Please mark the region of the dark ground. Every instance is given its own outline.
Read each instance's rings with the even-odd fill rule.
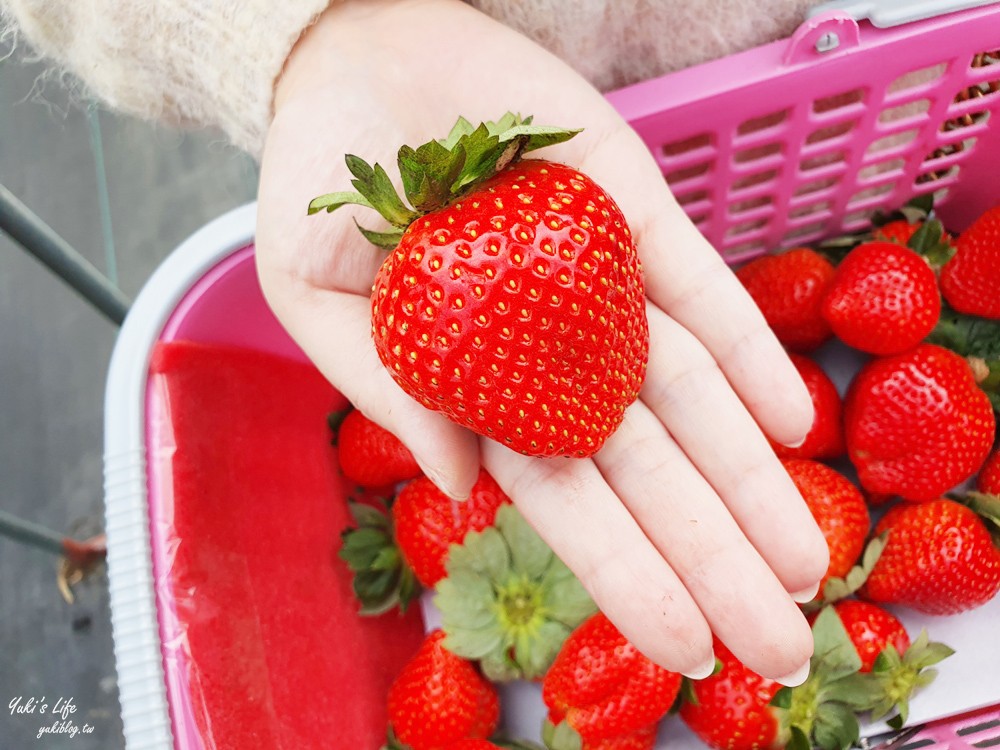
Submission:
[[[102,112],[89,114],[86,103],[72,103],[59,81],[35,84],[43,66],[0,59],[0,181],[133,298],[152,271],[177,244],[210,219],[255,197],[256,166],[213,134],[182,134]],[[104,381],[117,329],[12,241],[0,233],[0,509],[80,538],[103,531],[102,460]],[[123,747],[110,624],[107,576],[103,570],[76,588],[76,603],[67,605],[56,586],[57,559],[51,555],[0,537],[0,750],[67,747],[76,750],[110,750]],[[31,699],[74,702],[76,725],[91,724],[92,734],[36,739],[43,720],[38,714],[11,714],[11,701]],[[99,177],[101,162],[106,172],[106,193]]]

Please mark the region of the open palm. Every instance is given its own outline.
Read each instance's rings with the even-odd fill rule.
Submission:
[[[747,665],[766,676],[796,681],[813,648],[808,628],[793,599],[809,599],[827,566],[826,543],[763,434],[789,444],[804,438],[813,416],[806,389],[749,297],[673,200],[647,148],[597,91],[546,50],[456,0],[395,1],[335,4],[299,43],[278,83],[275,115],[262,160],[257,241],[259,274],[267,299],[288,331],[329,380],[364,413],[396,434],[410,447],[428,476],[451,496],[466,497],[481,462],[588,589],[597,603],[635,645],[665,667],[701,677],[711,670],[713,631]],[[585,129],[575,139],[543,151],[545,158],[573,165],[597,181],[616,199],[630,223],[644,267],[650,335],[650,362],[640,399],[627,410],[623,425],[592,459],[530,459],[482,438],[421,407],[396,385],[378,359],[370,335],[370,289],[384,253],[359,236],[351,216],[373,227],[373,217],[351,207],[330,216],[306,217],[305,206],[318,194],[349,188],[345,152],[392,167],[397,147],[445,134],[460,113],[473,122],[494,119],[507,110],[533,115],[536,122]]]

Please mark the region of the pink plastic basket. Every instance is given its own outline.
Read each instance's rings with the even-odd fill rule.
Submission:
[[[827,13],[810,20],[789,39],[615,92],[609,98],[647,142],[675,195],[708,240],[731,262],[867,227],[873,211],[897,208],[916,195],[935,192],[944,223],[957,232],[984,210],[1000,201],[1000,126],[1000,6],[994,5],[883,30],[840,13]]]
[[[646,140],[680,204],[729,262],[865,227],[874,211],[895,209],[917,194],[934,193],[944,222],[956,232],[1000,197],[1000,5],[991,5],[883,30],[841,14],[825,13],[805,23],[792,38],[612,93],[608,98]],[[129,746],[158,749],[203,747],[186,708],[189,700],[175,608],[162,588],[169,552],[162,537],[155,402],[148,387],[148,358],[154,343],[181,338],[238,345],[297,358],[302,356],[267,310],[254,275],[252,257],[253,209],[249,206],[215,222],[179,248],[142,291],[118,341],[108,381],[105,470],[112,608],[124,726]],[[904,750],[968,750],[1000,746],[1000,705],[930,724],[900,747]],[[982,676],[995,687],[996,673]],[[685,747],[668,737],[670,747]]]

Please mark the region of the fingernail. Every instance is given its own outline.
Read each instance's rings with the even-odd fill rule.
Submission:
[[[789,448],[794,449],[801,447],[805,442],[808,437],[808,433],[799,440],[800,441],[785,443],[785,446]]]
[[[463,502],[469,499],[470,495],[467,491],[464,495],[455,491],[438,471],[425,466],[418,458],[417,462],[426,477],[440,490],[451,499],[459,502]]]
[[[806,661],[802,666],[793,672],[782,677],[778,677],[774,678],[775,681],[787,687],[795,687],[805,682],[809,675],[810,671],[810,662]]]
[[[713,652],[705,663],[704,661],[698,668],[682,672],[683,676],[693,680],[699,680],[704,679],[712,675],[716,666],[716,658]]]
[[[803,604],[810,602],[816,597],[819,592],[819,581],[814,586],[795,592],[790,593],[790,596],[796,603]]]

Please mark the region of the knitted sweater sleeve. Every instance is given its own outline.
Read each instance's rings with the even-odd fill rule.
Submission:
[[[84,81],[89,91],[116,109],[143,117],[184,125],[214,126],[222,129],[236,146],[258,156],[271,116],[273,85],[290,51],[302,33],[328,5],[330,0],[111,0],[0,0],[0,33],[14,30],[37,51]]]

